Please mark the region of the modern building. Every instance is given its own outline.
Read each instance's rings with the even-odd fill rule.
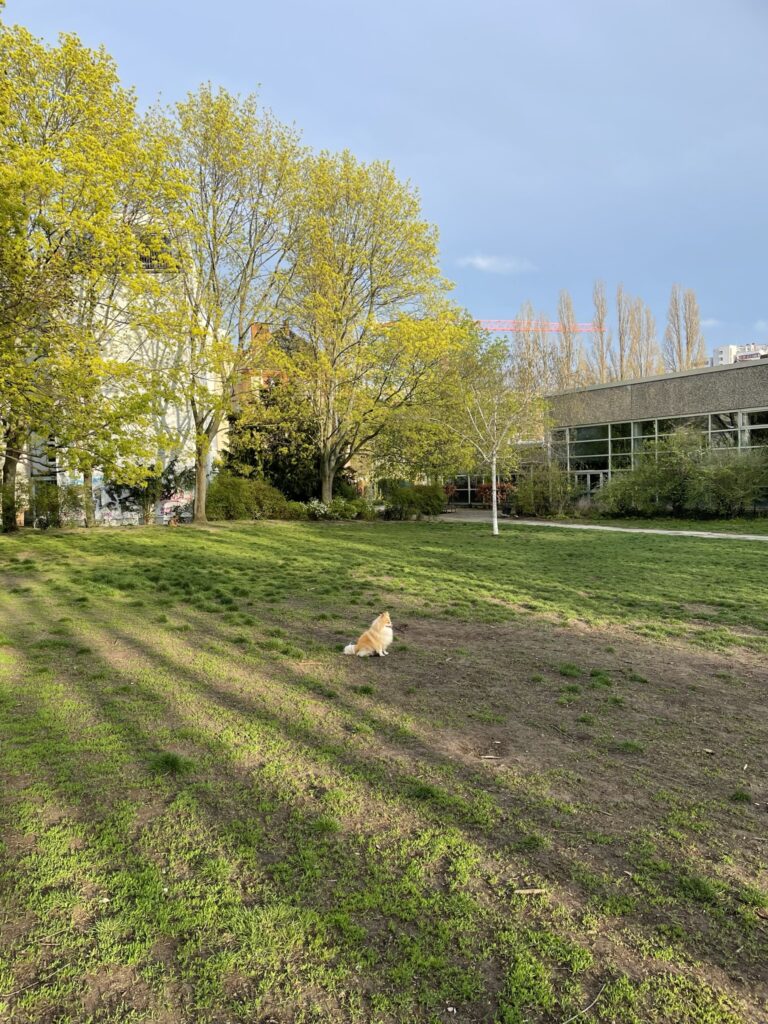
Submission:
[[[667,436],[680,427],[687,426],[701,431],[713,447],[734,451],[768,447],[768,356],[721,366],[706,367],[649,378],[598,385],[548,396],[553,425],[549,440],[552,456],[561,459],[586,493],[591,493],[614,473],[632,468],[639,452],[651,442]]]
[[[724,452],[768,448],[768,357],[764,357],[641,379],[596,385],[548,396],[552,424],[547,441],[550,458],[559,460],[573,475],[583,494],[591,494],[615,473],[632,469],[639,453],[650,444],[685,426],[700,430],[712,446]],[[453,478],[453,502],[461,506],[482,503],[483,475],[460,474]],[[534,445],[530,465],[547,458],[540,447]]]
[[[744,345],[725,345],[714,349],[710,365],[715,366],[728,365],[734,363],[758,360],[763,356],[768,354],[768,344],[753,343]]]

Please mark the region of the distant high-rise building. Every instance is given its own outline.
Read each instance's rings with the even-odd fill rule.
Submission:
[[[719,366],[748,361],[756,360],[768,355],[768,344],[753,343],[744,345],[725,345],[714,349],[710,365]]]

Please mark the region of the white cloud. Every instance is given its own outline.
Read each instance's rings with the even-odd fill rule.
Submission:
[[[701,321],[701,326],[704,328],[713,328],[723,326],[723,322],[718,319],[714,318],[706,318]]]
[[[517,274],[537,270],[536,266],[529,260],[525,258],[491,256],[480,254],[471,255],[457,260],[459,266],[472,268],[485,273],[500,274]]]
[[[768,332],[768,320],[762,319],[755,322],[752,329],[758,332],[764,333]]]

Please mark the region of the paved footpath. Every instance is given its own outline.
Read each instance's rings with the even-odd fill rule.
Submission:
[[[663,535],[749,541],[768,542],[768,535],[690,530],[671,530],[655,528],[644,528],[609,526],[590,524],[564,523],[555,521],[523,519],[499,517],[499,526],[507,524],[565,529],[586,530]],[[439,517],[440,521],[451,522],[491,523],[490,511],[472,509],[443,514]]]

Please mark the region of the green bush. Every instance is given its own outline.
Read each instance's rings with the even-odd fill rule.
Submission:
[[[637,464],[634,470],[617,473],[599,489],[594,499],[594,511],[601,515],[612,517],[630,517],[634,516],[647,517],[659,514],[655,481],[655,465],[652,460],[643,460]]]
[[[703,465],[701,473],[689,484],[689,506],[695,508],[699,514],[727,518],[753,514],[757,506],[768,497],[768,452],[760,450],[735,453],[712,450]]]
[[[657,506],[660,512],[668,511],[674,516],[685,516],[690,510],[691,500],[696,481],[701,475],[708,452],[706,440],[701,433],[688,429],[681,429],[656,444],[644,457],[643,474],[655,488]]]
[[[699,432],[683,429],[656,443],[649,444],[635,459],[635,469],[616,475],[599,490],[595,498],[595,507],[598,512],[612,516],[643,516],[665,515],[680,516],[691,514],[691,495],[696,479],[701,476],[703,464],[707,456],[706,440]]]
[[[305,520],[309,518],[309,515],[306,503],[299,501],[287,501],[283,518],[290,520]]]
[[[208,489],[206,504],[206,513],[209,518],[215,520],[233,520],[254,518],[254,504],[251,499],[249,481],[244,478],[237,477],[225,472],[220,472],[211,482]]]
[[[317,499],[313,499],[308,502],[287,502],[282,517],[287,519],[316,520],[374,520],[377,516],[377,510],[374,504],[362,498],[351,500],[336,496],[328,505]]]
[[[444,511],[446,504],[446,497],[443,488],[438,485],[421,485],[407,486],[389,483],[386,492],[386,508],[385,513],[387,518],[403,520],[413,516],[432,515],[437,515]]]
[[[33,519],[40,518],[46,520],[49,526],[61,526],[60,492],[57,483],[47,482],[35,482],[31,488],[30,499],[30,509]]]
[[[327,507],[327,518],[337,520],[349,520],[356,519],[358,515],[358,511],[355,506],[355,502],[343,497],[334,497]]]
[[[522,472],[519,477],[512,505],[518,515],[545,517],[569,515],[573,512],[576,500],[576,491],[574,482],[566,470],[556,462],[546,464],[536,465]]]
[[[363,498],[356,498],[351,503],[355,508],[357,512],[357,518],[362,520],[369,521],[376,520],[378,513],[375,504]]]
[[[212,480],[208,490],[206,505],[207,516],[212,520],[222,519],[229,520],[286,517],[288,503],[280,492],[265,481],[238,477],[224,470]]]
[[[311,514],[313,518],[322,518],[335,520],[376,519],[376,510],[373,504],[362,498],[351,500],[341,497],[335,497],[328,505],[315,501],[310,503],[312,509]]]
[[[84,491],[82,485],[66,484],[59,487],[59,515],[62,523],[81,525],[84,518]]]
[[[415,485],[413,490],[417,497],[420,514],[433,516],[441,514],[446,508],[447,501],[444,489],[441,485]]]
[[[248,481],[252,491],[254,506],[262,518],[284,518],[286,511],[287,501],[283,494],[275,487],[263,480],[256,479]]]
[[[653,516],[698,517],[705,516],[730,517],[752,513],[765,496],[768,485],[768,451],[742,452],[722,451],[710,448],[701,434],[688,430],[681,430],[646,449],[636,460],[635,469],[616,475],[597,492],[594,505],[600,514],[611,516]]]
[[[401,520],[408,519],[420,512],[418,497],[411,487],[394,485],[389,487],[386,501],[385,514],[387,518]]]

